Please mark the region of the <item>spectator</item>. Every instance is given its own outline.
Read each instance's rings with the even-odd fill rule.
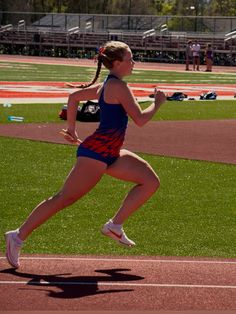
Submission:
[[[212,46],[210,43],[208,43],[206,48],[205,51],[205,56],[206,66],[206,70],[204,71],[208,72],[212,72],[213,57],[213,53]]]
[[[192,47],[193,61],[193,71],[197,70],[198,71],[199,71],[200,61],[200,49],[201,49],[200,45],[197,40],[193,43]]]
[[[185,68],[185,70],[187,71],[191,70],[189,68],[189,65],[192,61],[192,42],[190,39],[187,43],[187,44],[185,52],[186,70]]]

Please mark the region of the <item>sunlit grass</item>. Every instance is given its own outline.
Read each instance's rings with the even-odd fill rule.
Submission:
[[[236,221],[235,181],[236,169],[235,165],[230,165],[140,154],[144,158],[149,162],[159,175],[161,182],[161,188],[138,212],[129,219],[125,226],[128,235],[137,242],[137,246],[132,250],[125,249],[100,234],[100,228],[117,210],[122,200],[132,185],[105,175],[102,180],[91,192],[74,205],[63,210],[34,232],[26,243],[23,251],[29,253],[85,254],[140,255],[199,256],[236,257],[235,247],[236,243],[235,233]],[[0,178],[3,183],[0,187],[0,205],[1,211],[0,230],[1,234],[10,229],[18,227],[26,218],[35,205],[58,191],[75,160],[75,146],[50,144],[16,139],[1,138],[0,144],[1,154]],[[4,243],[1,242],[0,250],[5,251]]]
[[[0,76],[0,81],[59,81],[84,82],[89,81],[95,73],[95,68],[91,67],[85,67],[61,65],[56,65],[13,63],[0,62],[1,67]],[[220,73],[190,72],[159,71],[158,64],[153,64],[153,70],[134,70],[133,75],[127,78],[127,82],[152,83],[157,84],[162,82],[175,83],[197,84],[201,83],[216,84],[236,84],[236,74],[232,73]],[[101,81],[106,76],[107,70],[103,69],[101,73]]]

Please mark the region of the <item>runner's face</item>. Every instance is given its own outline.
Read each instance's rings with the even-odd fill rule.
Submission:
[[[132,53],[130,49],[127,49],[124,55],[123,61],[121,61],[120,68],[120,69],[122,72],[123,76],[131,75],[135,62],[134,62]]]

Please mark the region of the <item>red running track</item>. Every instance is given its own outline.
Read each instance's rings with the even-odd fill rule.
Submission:
[[[0,298],[1,310],[21,311],[34,310],[59,310],[64,311],[77,310],[114,310],[119,311],[142,310],[173,310],[177,311],[190,310],[236,310],[236,259],[208,259],[154,257],[120,257],[70,256],[32,255],[21,258],[21,268],[17,270],[11,269],[2,255],[0,259]]]
[[[9,99],[19,98],[19,104],[21,98],[47,98],[52,100],[60,97],[67,98],[69,94],[69,88],[65,89],[65,86],[63,82],[0,82],[1,87],[0,90],[0,99],[3,103]],[[153,93],[154,87],[158,86],[162,90],[169,95],[176,91],[181,91],[192,97],[198,96],[202,93],[211,90],[215,90],[218,96],[225,98],[234,99],[236,88],[235,84],[186,84],[177,83],[175,84],[157,83],[155,84],[129,84],[134,92],[135,97],[148,97],[150,93]],[[24,56],[4,55],[0,55],[0,62],[6,62],[6,64],[0,64],[0,67],[12,67],[10,62],[20,62],[44,64],[55,64],[75,66],[97,67],[93,60],[85,59],[54,58],[46,57],[36,57]],[[156,70],[165,71],[185,72],[185,64],[169,64],[137,62],[134,69]],[[218,67],[214,67],[214,72],[221,73],[236,73],[236,67],[216,66]],[[206,69],[204,64],[202,70]]]
[[[63,82],[14,82],[0,81],[0,101],[2,97],[7,99],[16,98],[53,98],[68,97],[70,93],[75,90],[72,88],[66,88],[65,83]],[[162,83],[155,84],[147,83],[130,83],[129,85],[133,91],[135,97],[147,97],[153,93],[155,87],[157,87],[168,95],[172,95],[172,93],[177,91],[187,93],[188,96],[197,96],[210,90],[216,91],[218,96],[224,96],[229,97],[233,100],[236,90],[236,84],[194,84]],[[78,84],[82,84],[82,82],[72,82]]]

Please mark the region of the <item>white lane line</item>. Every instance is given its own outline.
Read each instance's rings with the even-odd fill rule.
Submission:
[[[64,281],[55,282],[41,281],[43,282],[34,281],[36,282],[30,281],[31,282],[25,281],[0,281],[0,284],[5,285],[17,284],[22,285],[47,285],[51,286],[68,285],[86,285],[107,286],[120,286],[141,287],[151,287],[178,288],[197,288],[218,289],[236,289],[236,286],[228,285],[230,286],[224,285],[206,285],[184,284],[169,284],[145,283],[141,283],[109,282],[78,282],[74,281],[70,282],[69,281],[63,282]]]
[[[168,259],[170,260],[164,259],[147,259],[117,258],[111,258],[81,257],[50,257],[43,256],[41,257],[21,257],[21,260],[47,260],[78,261],[95,261],[100,262],[98,261],[107,262],[132,262],[159,263],[176,263],[205,264],[225,264],[236,265],[236,260],[234,261],[225,261],[203,260],[182,260]],[[5,257],[1,256],[0,259],[6,259]]]

